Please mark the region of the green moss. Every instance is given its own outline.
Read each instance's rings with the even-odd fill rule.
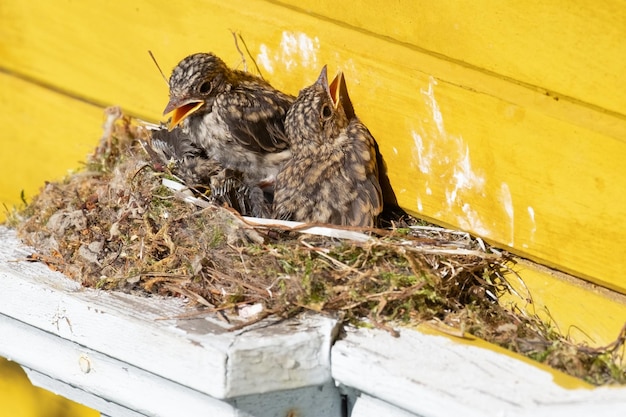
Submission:
[[[556,328],[536,317],[517,314],[498,305],[497,298],[509,289],[505,281],[507,256],[499,255],[468,235],[431,226],[415,218],[412,224],[430,226],[419,230],[411,226],[386,231],[364,243],[352,242],[246,226],[232,212],[216,207],[201,211],[176,198],[173,192],[161,184],[161,177],[173,177],[150,168],[136,139],[146,132],[136,132],[126,118],[118,121],[111,136],[104,139],[81,173],[69,176],[61,182],[50,184],[24,208],[11,214],[7,222],[15,226],[22,238],[43,254],[56,259],[54,267],[86,285],[106,290],[132,291],[136,294],[189,295],[190,306],[202,297],[226,312],[243,304],[263,304],[266,312],[288,317],[304,310],[333,312],[345,322],[360,326],[389,328],[388,324],[419,323],[432,318],[596,384],[626,383],[623,362],[625,333],[612,345],[598,350],[573,344]],[[46,226],[50,217],[61,210],[82,210],[89,224],[85,230],[50,231]],[[79,247],[103,241],[102,264],[85,263],[78,254]],[[466,254],[450,254],[450,245],[465,248]],[[58,247],[45,246],[52,240],[58,242]],[[257,234],[253,244],[249,238],[251,233]]]

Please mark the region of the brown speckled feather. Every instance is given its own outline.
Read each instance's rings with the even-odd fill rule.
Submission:
[[[167,166],[176,175],[189,187],[202,190],[211,190],[207,197],[213,203],[219,205],[228,205],[244,215],[250,215],[258,217],[270,217],[270,206],[264,196],[263,190],[257,186],[247,184],[244,180],[242,173],[222,166],[214,159],[207,158],[203,150],[197,147],[186,133],[178,127],[170,131],[164,128],[153,130],[149,142],[143,145],[150,157],[154,168]]]
[[[184,58],[174,69],[170,78],[170,100],[163,114],[172,113],[172,127],[180,123],[183,129],[197,146],[205,151],[207,156],[217,161],[226,168],[241,171],[249,183],[271,182],[284,163],[290,156],[287,139],[284,130],[284,117],[294,98],[275,89],[261,78],[248,73],[228,68],[222,60],[210,53],[198,53]]]
[[[287,114],[286,129],[293,156],[278,175],[276,184],[274,200],[274,217],[306,222],[315,222],[357,226],[374,226],[383,206],[381,190],[378,180],[378,171],[375,141],[369,131],[350,109],[348,117],[341,101],[332,100],[325,67],[317,82],[302,90]]]

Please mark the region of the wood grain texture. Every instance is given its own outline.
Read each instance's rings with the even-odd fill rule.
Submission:
[[[615,91],[625,80],[623,44],[624,12],[614,1],[538,4],[525,1],[515,5],[431,4],[396,2],[382,8],[370,2],[355,10],[326,1],[320,6],[304,3],[313,13],[279,3],[262,1],[204,2],[111,2],[94,7],[82,2],[43,3],[37,8],[12,0],[1,7],[0,54],[2,67],[89,101],[102,104],[120,104],[130,113],[157,120],[167,100],[167,88],[145,51],[152,49],[166,72],[190,52],[213,50],[233,66],[243,67],[228,29],[242,32],[264,75],[278,87],[292,93],[313,81],[324,63],[331,71],[344,70],[357,112],[380,143],[399,202],[410,211],[440,223],[463,228],[522,255],[626,293],[624,277],[626,236],[622,220],[626,214],[626,173],[622,161],[626,156],[626,121],[622,111],[625,98]]]
[[[625,388],[611,389],[607,388],[591,389],[585,384],[570,377],[508,356],[484,349],[478,341],[462,340],[460,344],[443,337],[405,330],[399,339],[394,339],[388,334],[361,328],[349,330],[344,338],[334,343],[332,355],[332,374],[336,381],[418,416],[444,417],[453,415],[472,416],[556,416],[585,417],[591,414],[621,416],[626,410]],[[374,415],[359,411],[358,416]],[[392,407],[386,411],[391,415]]]
[[[522,262],[509,266],[517,275],[509,274],[506,279],[514,290],[509,294],[504,294],[499,300],[501,304],[515,311],[523,311],[531,315],[536,315],[574,341],[592,346],[606,346],[613,342],[620,334],[626,317],[626,296],[603,288],[544,267],[540,267],[530,262]]]
[[[55,92],[11,75],[0,72],[0,104],[3,115],[2,152],[0,152],[0,164],[3,173],[0,177],[0,205],[12,206],[20,203],[20,195],[23,190],[26,198],[30,199],[36,194],[45,181],[60,180],[72,169],[78,169],[95,146],[102,133],[103,112],[101,108]],[[5,211],[1,209],[0,220],[4,217]]]
[[[314,0],[279,0],[278,3],[315,14],[323,18],[351,26],[358,30],[396,41],[452,61],[461,66],[472,67],[516,83],[521,83],[556,96],[563,95],[589,105],[626,116],[626,94],[616,94],[615,87],[623,83],[626,67],[626,9],[620,0],[589,1],[585,0],[540,2],[535,0],[526,0],[505,3],[497,0],[490,0],[478,2],[469,0],[432,2],[426,0],[381,2],[374,0],[360,1],[358,8],[348,2],[322,2]]]

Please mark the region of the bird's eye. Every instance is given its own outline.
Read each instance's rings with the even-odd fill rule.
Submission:
[[[211,91],[212,87],[211,83],[208,81],[206,81],[202,83],[199,88],[199,92],[203,94],[209,93]]]
[[[324,104],[322,107],[321,112],[322,118],[326,120],[330,118],[332,115],[332,111],[329,105],[328,104]]]

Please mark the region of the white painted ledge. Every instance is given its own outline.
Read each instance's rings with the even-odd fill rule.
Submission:
[[[282,323],[265,322],[237,332],[227,332],[219,320],[202,318],[183,320],[174,317],[190,313],[181,299],[154,297],[150,298],[84,288],[61,274],[52,272],[43,264],[23,261],[31,251],[18,242],[13,231],[0,226],[0,355],[20,363],[36,383],[52,390],[54,381],[61,381],[70,388],[55,387],[55,391],[90,406],[101,408],[93,399],[98,398],[115,405],[102,412],[108,415],[132,415],[179,416],[183,407],[186,416],[214,415],[218,416],[253,415],[258,416],[285,415],[292,407],[304,405],[290,400],[304,397],[321,401],[324,415],[339,416],[340,399],[330,377],[330,349],[337,321],[322,316],[312,315]],[[245,406],[253,406],[256,414],[249,414]],[[309,410],[298,415],[317,416]]]
[[[556,384],[551,373],[513,357],[482,348],[459,343],[446,337],[430,335],[404,329],[398,339],[384,332],[362,329],[348,329],[346,337],[336,342],[332,350],[332,374],[336,382],[360,391],[367,396],[357,400],[352,417],[373,416],[372,412],[387,403],[390,408],[399,408],[398,414],[390,411],[388,415],[405,416],[405,413],[427,417],[462,416],[548,416],[587,417],[591,415],[614,416],[626,416],[626,388],[566,389]],[[359,402],[364,398],[368,405],[363,407]]]
[[[351,414],[351,417],[380,417],[384,416],[389,417],[415,417],[415,414],[409,412],[363,393],[357,399]]]
[[[35,384],[97,409],[107,416],[124,417],[157,416],[194,416],[263,417],[295,415],[301,417],[341,417],[343,409],[340,391],[346,395],[352,417],[395,416],[399,417],[484,416],[626,416],[626,388],[610,388],[567,390],[552,381],[552,374],[518,359],[489,350],[456,342],[450,339],[402,329],[401,338],[394,338],[384,331],[348,328],[344,337],[333,344],[336,322],[326,317],[308,316],[280,323],[265,322],[239,332],[227,332],[220,321],[202,318],[181,320],[174,317],[190,312],[179,299],[137,296],[82,288],[76,283],[38,263],[30,263],[22,260],[31,252],[20,244],[12,231],[0,226],[0,354],[21,364]]]

